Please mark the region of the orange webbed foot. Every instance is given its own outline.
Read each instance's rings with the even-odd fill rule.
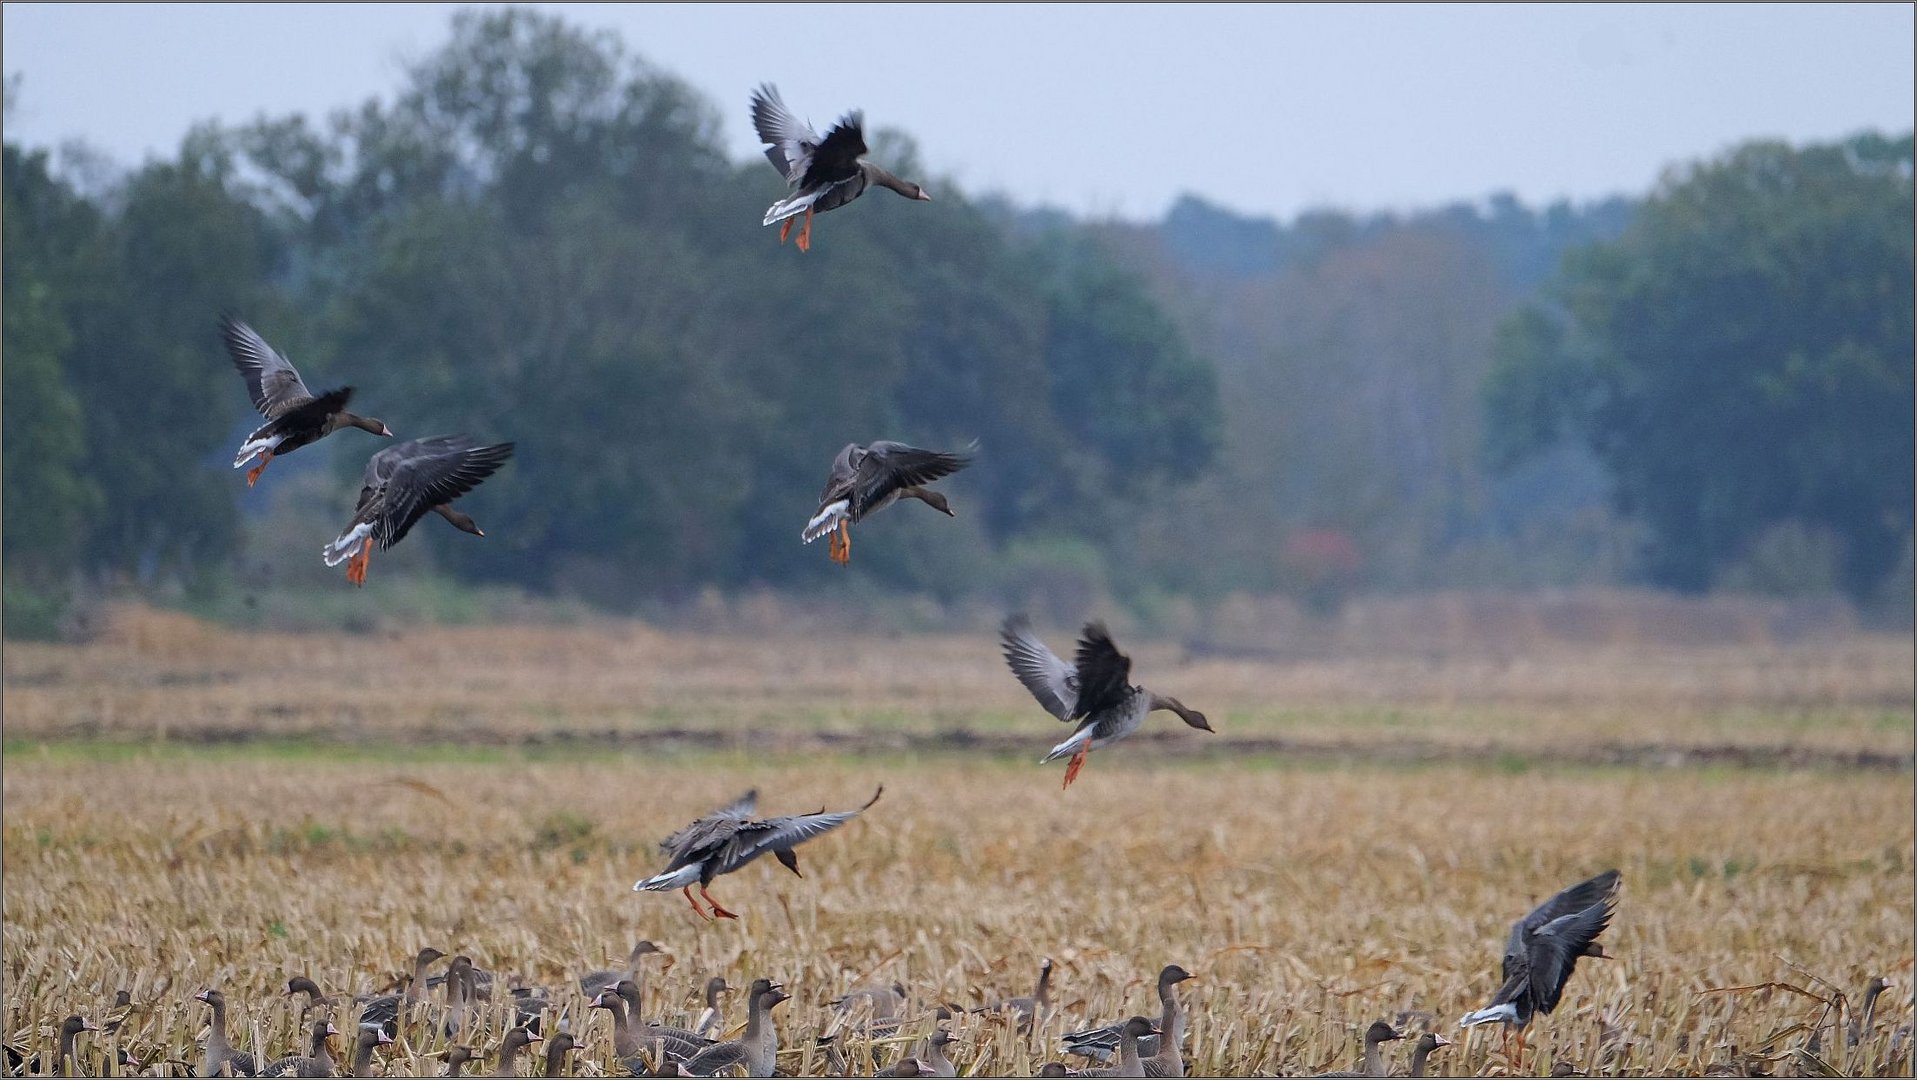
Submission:
[[[710,906],[713,916],[720,918],[736,920],[740,917],[726,909],[707,892],[706,888],[702,884],[700,892]]]
[[[787,241],[796,219],[788,218],[782,225],[779,238],[782,245]]]
[[[1089,745],[1080,748],[1070,761],[1064,777],[1062,788],[1069,788],[1076,778],[1088,757],[1089,749]]]
[[[808,252],[810,245],[810,232],[812,225],[812,210],[807,210],[804,223],[795,241],[796,245],[801,252]]]
[[[693,909],[701,918],[709,921],[712,917],[705,910],[701,908],[698,902],[693,896],[691,890],[691,886],[687,885],[682,890],[685,897],[691,905]]]

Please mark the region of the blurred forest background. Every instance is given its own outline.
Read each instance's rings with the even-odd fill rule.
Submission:
[[[576,609],[662,617],[741,595],[919,613],[926,621],[1023,604],[1069,618],[1109,604],[1148,624],[1261,597],[1324,615],[1361,596],[1619,587],[1823,598],[1877,625],[1908,626],[1913,601],[1913,154],[1911,133],[1863,133],[1834,145],[1749,144],[1672,168],[1643,198],[1533,209],[1505,196],[1405,215],[1306,214],[1288,223],[1237,216],[1193,192],[1154,225],[1082,220],[930,176],[908,132],[868,131],[875,160],[925,184],[938,201],[916,205],[881,193],[818,221],[815,250],[803,256],[758,223],[784,186],[763,159],[729,160],[718,125],[743,122],[747,99],[710,101],[612,37],[521,9],[461,13],[449,45],[413,67],[394,96],[348,112],[197,128],[170,158],[125,171],[71,146],[56,156],[4,146],[3,626],[10,636],[59,636],[98,599],[134,594],[244,623],[346,622],[400,602],[448,620]],[[317,555],[349,517],[366,456],[387,444],[350,429],[274,464],[251,491],[229,462],[257,418],[217,336],[221,310],[247,319],[318,387],[356,386],[355,411],[384,419],[402,438],[454,431],[518,443],[517,457],[462,504],[488,532],[483,541],[425,522],[353,591]],[[944,448],[980,441],[976,466],[946,482],[956,519],[905,506],[862,528],[849,570],[797,540],[837,449],[881,437]]]

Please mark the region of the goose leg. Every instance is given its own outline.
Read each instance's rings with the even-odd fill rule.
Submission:
[[[806,212],[804,224],[795,241],[797,247],[803,252],[809,251],[810,241],[810,231],[812,223],[813,210],[809,208]]]
[[[794,224],[795,219],[788,218],[783,222],[779,238],[782,245],[786,242]]]
[[[692,895],[691,890],[691,886],[687,885],[682,890],[683,893],[695,912],[701,917],[709,920],[712,917],[706,913],[700,906],[698,902]]]
[[[700,888],[700,893],[711,907],[712,913],[716,917],[737,920],[738,916],[723,907],[716,899],[711,897],[703,883]]]
[[[257,465],[248,471],[246,475],[249,488],[254,486],[258,479],[273,457],[273,453],[269,450],[263,452]]]
[[[1062,787],[1067,788],[1072,784],[1089,755],[1091,743],[1087,742],[1074,755],[1068,765]]]
[[[841,562],[842,537],[839,530],[835,527],[828,534],[828,546],[829,558],[836,563]]]
[[[841,565],[849,564],[850,546],[849,520],[841,519],[837,531],[838,540],[833,559]]]
[[[372,541],[370,537],[361,542],[360,549],[348,564],[347,581],[358,586],[363,586],[373,547]]]

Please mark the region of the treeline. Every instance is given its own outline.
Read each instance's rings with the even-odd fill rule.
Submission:
[[[519,453],[473,501],[488,538],[442,537],[398,551],[466,582],[499,582],[612,606],[758,584],[805,590],[848,575],[796,540],[836,449],[881,436],[952,448],[979,440],[979,464],[948,482],[958,518],[900,512],[858,549],[849,574],[882,590],[960,597],[1036,590],[1115,594],[1143,607],[1166,598],[1278,589],[1330,604],[1348,590],[1651,579],[1691,588],[1751,582],[1752,546],[1811,543],[1854,596],[1881,589],[1910,533],[1910,139],[1756,152],[1674,176],[1647,202],[1530,211],[1508,199],[1399,218],[1311,214],[1288,226],[1235,217],[1192,198],[1152,228],[1096,224],[967,197],[898,133],[873,132],[874,156],[936,194],[930,206],[877,195],[819,221],[815,250],[802,257],[757,224],[783,185],[762,160],[729,161],[717,130],[741,102],[711,103],[604,35],[521,9],[460,13],[449,45],[411,69],[395,97],[321,120],[296,115],[192,132],[177,154],[109,184],[88,184],[9,143],[4,164],[4,551],[8,633],[47,628],[71,582],[322,582],[317,548],[345,518],[371,441],[349,431],[275,464],[251,493],[226,465],[253,418],[215,332],[220,310],[238,312],[299,364],[312,384],[356,386],[355,410],[383,418],[403,437],[452,431],[518,441]],[[1658,515],[1651,494],[1707,471],[1735,490],[1775,478],[1767,462],[1791,473],[1797,494],[1747,499],[1730,519],[1689,522]],[[1733,249],[1764,266],[1769,244],[1788,247],[1789,297],[1681,283]],[[1685,361],[1716,372],[1731,402],[1795,396],[1802,409],[1741,414],[1660,368],[1674,342],[1702,334],[1716,351]],[[1747,422],[1793,456],[1721,468],[1718,435]],[[1657,340],[1616,341],[1656,322],[1591,298],[1628,287],[1632,304],[1681,306]],[[1662,386],[1664,413],[1622,410],[1625,387]],[[1660,460],[1692,447],[1670,476],[1633,464],[1623,444]],[[1801,206],[1794,169],[1815,165],[1824,198]],[[1904,446],[1902,489],[1865,480]],[[1780,335],[1779,321],[1814,310],[1817,327]]]

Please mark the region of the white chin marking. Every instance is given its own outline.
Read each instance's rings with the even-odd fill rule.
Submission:
[[[839,520],[847,516],[849,500],[839,500],[827,506],[811,519],[802,532],[802,541],[808,544],[829,532]]]

